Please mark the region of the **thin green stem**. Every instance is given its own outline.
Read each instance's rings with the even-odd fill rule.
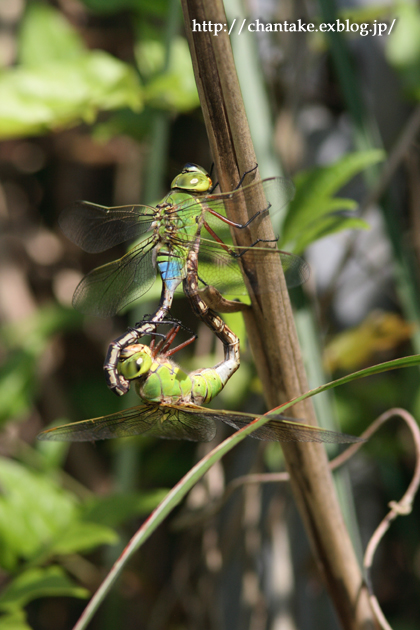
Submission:
[[[131,557],[181,501],[189,491],[203,476],[210,468],[235,446],[255,430],[261,427],[270,419],[269,414],[275,411],[283,412],[295,404],[317,394],[361,378],[398,368],[415,366],[420,364],[420,354],[407,357],[383,363],[361,370],[309,391],[294,399],[277,407],[227,438],[198,463],[179,481],[136,533],[113,566],[110,572],[89,603],[73,630],[84,630],[117,579],[126,563]]]

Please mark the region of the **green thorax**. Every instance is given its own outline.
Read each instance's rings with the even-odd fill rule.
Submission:
[[[161,240],[171,239],[171,237],[179,238],[183,240],[187,239],[191,241],[197,233],[198,224],[203,213],[199,197],[195,194],[177,190],[171,190],[161,201],[157,206],[157,232]],[[183,208],[188,208],[188,212],[183,212]],[[198,203],[192,205],[193,200]]]
[[[191,242],[201,227],[200,219],[203,213],[199,197],[209,193],[212,183],[209,175],[202,167],[189,162],[174,179],[171,184],[171,190],[157,206],[158,211],[156,225],[160,240],[164,242],[169,238],[178,236],[184,240]],[[196,198],[197,202],[196,208],[192,203]]]
[[[180,174],[176,176],[171,185],[171,190],[156,207],[156,216],[154,224],[154,236],[156,243],[157,264],[163,280],[167,282],[168,286],[174,290],[176,284],[186,277],[186,263],[191,244],[194,243],[201,230],[204,219],[203,207],[199,198],[208,193],[212,184],[211,179],[204,169],[194,164],[186,164]]]
[[[158,355],[154,359],[148,346],[138,344],[124,348],[119,364],[119,370],[122,375],[129,380],[135,380],[136,391],[141,398],[148,402],[171,404],[185,404],[190,403],[198,405],[209,402],[222,390],[224,386],[218,372],[211,368],[202,369],[187,373],[173,362]]]

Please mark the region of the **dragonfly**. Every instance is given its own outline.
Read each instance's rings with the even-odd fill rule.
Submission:
[[[211,409],[201,406],[216,398],[232,374],[231,360],[227,359],[212,368],[203,368],[187,373],[170,358],[173,354],[193,341],[195,337],[174,348],[170,348],[180,326],[171,329],[165,337],[156,344],[154,337],[149,346],[142,344],[134,344],[123,349],[119,358],[118,368],[124,378],[135,383],[136,392],[142,400],[142,404],[113,414],[47,429],[38,435],[39,440],[82,442],[144,434],[148,436],[195,441],[211,441],[216,433],[216,421],[220,421],[238,430],[261,416],[254,414]],[[307,442],[350,443],[364,441],[357,437],[304,424],[277,413],[271,413],[269,421],[250,435],[255,439],[288,442]]]
[[[158,309],[144,321],[140,322],[110,344],[104,364],[105,375],[109,389],[120,395],[128,392],[129,382],[118,372],[118,359],[123,348],[136,342],[144,335],[154,331],[157,323],[167,317],[176,291],[181,285],[195,312],[217,335],[222,324],[211,317],[212,310],[206,307],[198,291],[210,286],[228,295],[245,295],[247,291],[241,272],[239,260],[257,266],[263,259],[265,264],[281,264],[284,270],[288,288],[302,284],[310,274],[306,261],[295,255],[279,250],[260,238],[248,247],[237,247],[230,236],[229,227],[235,231],[246,228],[260,217],[277,212],[294,196],[294,185],[290,180],[274,177],[242,186],[246,172],[235,190],[227,193],[215,194],[211,178],[204,168],[188,162],[172,182],[170,191],[156,206],[138,205],[106,207],[84,201],[76,202],[63,211],[58,222],[68,238],[89,253],[98,253],[131,239],[142,239],[123,257],[93,270],[84,277],[76,288],[73,298],[73,307],[84,313],[104,317],[112,316],[146,293],[152,286],[158,272],[162,280],[162,291]],[[245,224],[235,223],[227,218],[227,208],[242,204],[252,209],[255,205],[255,197],[261,193],[266,200],[266,207],[255,212]]]

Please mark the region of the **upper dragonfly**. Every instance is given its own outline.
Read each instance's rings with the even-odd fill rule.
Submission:
[[[158,309],[147,321],[154,324],[167,316],[175,291],[182,282],[195,292],[211,284],[225,294],[242,295],[247,293],[238,262],[241,258],[256,266],[263,258],[265,264],[281,262],[289,288],[297,286],[306,280],[310,269],[301,258],[258,241],[247,248],[236,247],[233,243],[228,226],[235,230],[240,230],[248,226],[259,217],[279,211],[294,196],[294,185],[289,179],[271,178],[242,186],[228,193],[212,194],[212,182],[209,175],[202,167],[188,163],[172,182],[170,191],[156,206],[134,205],[109,208],[83,201],[75,202],[60,215],[59,223],[64,233],[74,242],[86,251],[92,253],[101,252],[128,240],[142,238],[125,256],[93,270],[82,279],[75,291],[73,298],[74,307],[84,313],[105,317],[113,315],[146,293],[152,287],[158,270],[163,282],[162,293]],[[120,350],[151,331],[143,323],[136,325],[137,333],[130,331],[111,344],[105,365],[109,386],[120,395],[129,388],[118,375],[117,367]],[[257,210],[245,224],[236,223],[227,219],[226,208],[242,203],[249,208],[255,207],[255,198],[263,193],[267,206]],[[192,268],[191,257],[198,255],[198,272],[187,271]]]
[[[263,189],[268,204],[267,212],[273,213],[281,209],[294,195],[294,184],[285,178],[271,178],[253,183],[228,193],[209,194],[213,183],[204,169],[194,164],[186,164],[180,174],[173,179],[170,192],[155,206],[137,205],[106,207],[84,201],[77,201],[64,210],[59,219],[60,227],[69,239],[89,253],[98,253],[124,242],[148,235],[122,258],[95,269],[85,276],[76,288],[73,298],[73,306],[83,313],[106,317],[112,316],[148,291],[154,282],[158,270],[168,289],[173,292],[186,276],[186,262],[188,253],[204,227],[208,235],[200,237],[199,264],[199,286],[212,285],[227,294],[241,295],[247,292],[236,260],[243,256],[257,260],[268,251],[281,260],[289,288],[306,281],[309,272],[307,264],[299,257],[290,253],[254,246],[245,251],[228,243],[229,233],[223,229],[223,240],[214,230],[229,225],[241,230],[262,213],[260,209],[245,225],[229,221],[226,216],[226,204],[247,203],[259,188]]]

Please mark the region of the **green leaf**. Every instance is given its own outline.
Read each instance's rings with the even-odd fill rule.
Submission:
[[[26,622],[26,615],[24,610],[18,609],[13,609],[10,613],[0,614],[0,630],[31,630],[30,626]]]
[[[137,66],[143,78],[152,76],[162,71],[164,67],[166,54],[165,50],[165,46],[163,42],[155,39],[147,39],[142,38],[135,44],[135,55]]]
[[[41,597],[62,596],[69,596],[81,598],[85,598],[89,597],[89,590],[78,586],[67,576],[62,568],[57,566],[51,566],[46,568],[32,568],[22,573],[7,586],[0,597],[0,608],[4,610],[23,607],[33,600]]]
[[[85,53],[85,47],[83,41],[77,32],[64,17],[61,13],[49,5],[36,3],[30,3],[27,7],[19,35],[19,52],[18,56],[19,62],[28,67],[41,65],[47,62],[71,59]]]
[[[145,87],[144,97],[147,103],[151,106],[159,108],[180,111],[187,111],[199,106],[199,100],[188,45],[184,38],[179,37],[174,39],[171,47],[170,56],[170,61],[168,71],[158,75],[149,81]],[[146,62],[145,46],[141,43],[138,48],[138,56],[141,65],[145,66]],[[155,63],[158,61],[154,51]],[[149,54],[148,64],[151,63]]]
[[[48,550],[49,554],[66,554],[89,551],[103,544],[115,544],[118,540],[118,536],[115,531],[103,525],[99,525],[95,523],[85,522],[73,522],[67,530],[61,532],[54,542],[49,546]]]
[[[0,486],[2,490],[0,497],[0,566],[10,571],[14,569],[21,558],[37,563],[45,561],[53,555],[80,552],[93,549],[99,545],[115,543],[118,538],[116,532],[101,524],[88,522],[82,516],[83,511],[75,497],[69,492],[64,490],[52,479],[48,475],[30,470],[18,463],[4,458],[0,458]]]
[[[0,138],[6,138],[43,133],[50,130],[73,125],[83,121],[92,124],[100,110],[111,110],[123,107],[129,107],[138,111],[142,108],[142,92],[138,77],[133,68],[102,51],[91,51],[72,59],[51,62],[35,67],[22,67],[12,68],[0,75]]]
[[[338,215],[331,215],[317,221],[311,228],[311,226],[297,238],[293,249],[296,254],[300,254],[312,243],[324,237],[343,230],[346,229],[357,229],[370,230],[370,225],[362,219],[357,217]]]
[[[19,558],[29,559],[40,553],[41,549],[53,539],[68,528],[71,523],[78,518],[77,504],[73,496],[62,489],[52,480],[40,473],[30,471],[19,463],[0,457],[0,484],[2,491],[0,498],[0,566],[11,571],[16,565]]]
[[[376,150],[358,152],[347,155],[333,165],[325,167],[319,167],[299,174],[296,179],[296,194],[294,199],[290,204],[283,226],[283,231],[280,244],[281,248],[293,249],[297,240],[307,245],[312,242],[315,235],[314,226],[318,220],[325,221],[325,217],[340,209],[354,209],[354,200],[333,197],[343,186],[359,172],[384,158],[384,151]],[[331,222],[331,232],[347,228],[343,217],[341,229],[337,219]],[[328,234],[327,227],[324,223],[323,229],[318,231],[324,236]],[[312,231],[312,238],[305,234],[307,230]]]
[[[127,107],[139,112],[143,106],[142,91],[137,73],[132,67],[104,52],[87,50],[78,34],[58,11],[47,5],[34,3],[29,5],[21,30],[20,43],[20,66],[6,70],[0,76],[0,138],[7,138],[44,133],[51,130],[74,125],[82,121],[92,123],[101,109],[106,111]]]
[[[153,510],[166,495],[168,490],[164,489],[160,489],[149,492],[141,493],[132,493],[116,494],[111,496],[95,498],[87,503],[84,513],[84,519],[112,527],[116,527],[122,523],[135,516],[147,515]]]

